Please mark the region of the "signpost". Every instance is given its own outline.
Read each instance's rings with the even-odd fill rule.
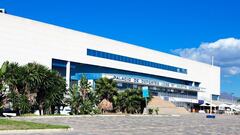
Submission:
[[[149,97],[149,91],[147,86],[143,86],[145,87],[142,87],[142,95],[145,99],[146,103],[146,108],[147,106],[147,97]]]

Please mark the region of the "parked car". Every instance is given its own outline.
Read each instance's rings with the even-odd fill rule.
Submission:
[[[16,112],[10,109],[7,109],[3,110],[3,116],[6,117],[16,117],[17,116]]]
[[[205,111],[203,110],[199,110],[199,113],[205,113]]]
[[[71,111],[71,110],[70,106],[64,106],[66,107],[61,106],[60,109],[60,114],[66,115],[70,115]]]

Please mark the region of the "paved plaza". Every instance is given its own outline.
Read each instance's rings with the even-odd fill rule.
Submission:
[[[35,133],[33,134],[45,135],[53,134],[60,135],[77,135],[81,134],[90,135],[162,135],[197,135],[201,134],[228,135],[240,135],[240,116],[236,116],[218,115],[216,119],[206,119],[205,115],[191,114],[190,115],[180,116],[97,116],[75,117],[39,117],[17,118],[13,119],[24,120],[46,123],[57,124],[61,124],[70,125],[73,129],[72,131],[54,132]],[[26,134],[31,134],[33,133],[23,133]]]

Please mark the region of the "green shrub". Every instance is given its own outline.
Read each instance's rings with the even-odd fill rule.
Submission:
[[[153,114],[153,109],[151,108],[148,109],[149,114]]]
[[[156,109],[155,107],[155,112],[157,116],[159,111],[159,110],[158,106]]]

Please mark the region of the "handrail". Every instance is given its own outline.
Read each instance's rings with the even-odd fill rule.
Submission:
[[[180,94],[170,93],[158,92],[160,96],[164,96],[173,97],[182,98],[193,99],[197,99],[197,96],[184,95]]]

